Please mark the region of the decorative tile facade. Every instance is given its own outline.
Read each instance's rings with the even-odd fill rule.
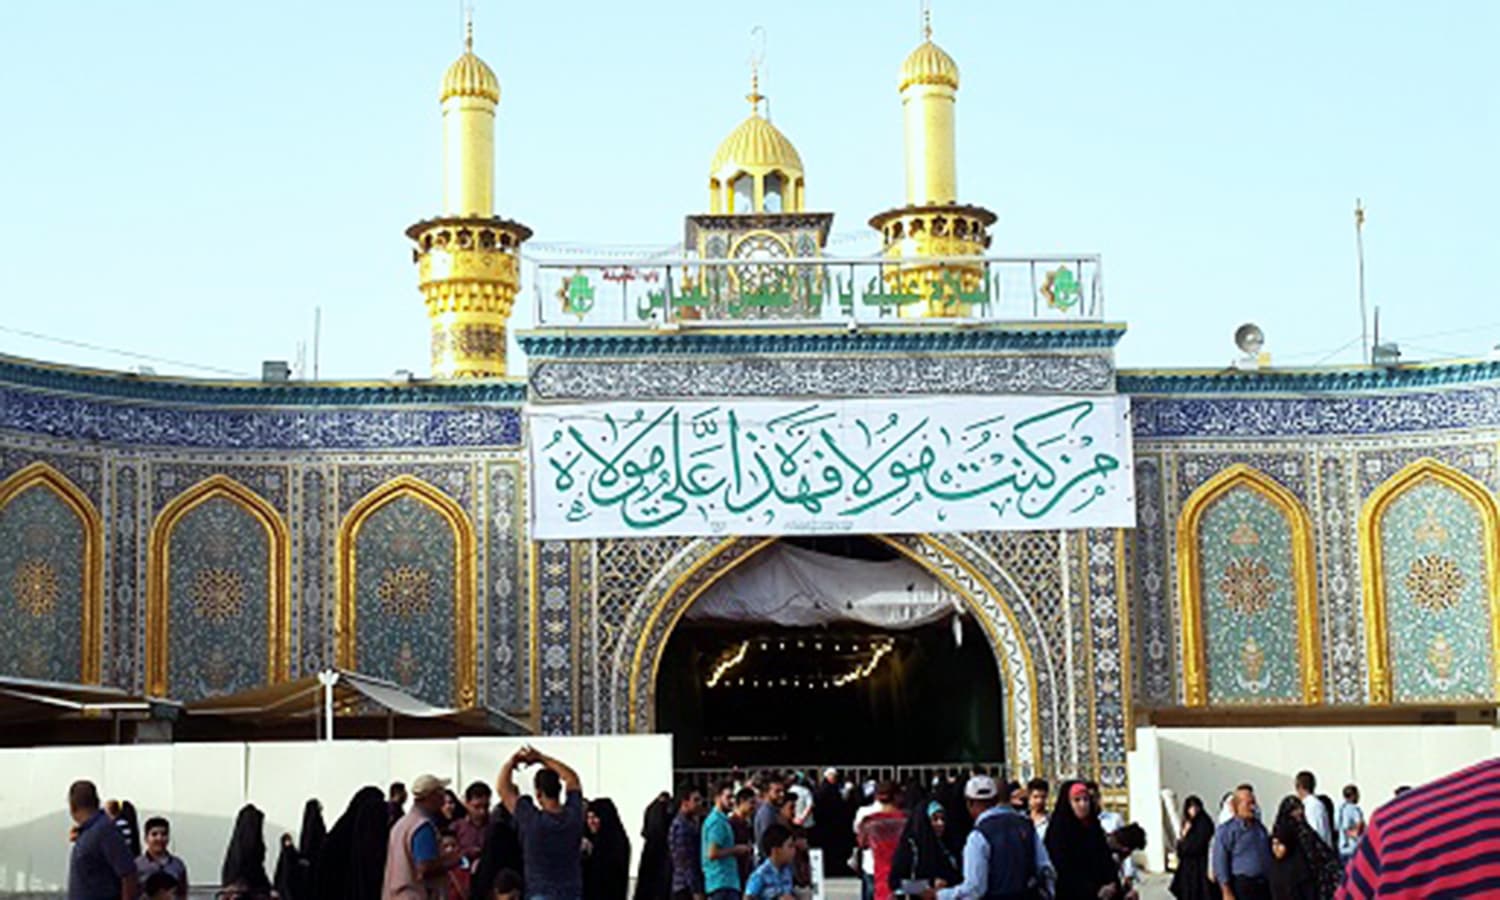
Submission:
[[[465,409],[375,409],[296,410],[213,408],[134,404],[0,387],[0,430],[13,430],[65,439],[132,445],[262,450],[381,449],[449,448],[519,444],[520,438],[520,411],[504,407],[481,407]]]
[[[682,398],[722,395],[726,388],[743,397],[1041,393],[1113,393],[1114,369],[1108,357],[1097,353],[1048,358],[1040,355],[973,356],[969,357],[897,355],[806,358],[760,357],[582,361],[570,360],[542,360],[534,366],[530,385],[537,399],[638,400],[652,398]]]
[[[44,483],[34,483],[8,498],[0,508],[0,667],[1,671],[39,680],[80,681],[84,672],[81,626],[85,610],[87,525],[56,490]]]
[[[528,664],[531,628],[528,592],[528,560],[521,469],[519,464],[492,463],[486,466],[488,539],[486,548],[488,580],[487,600],[480,607],[488,610],[486,639],[481,643],[488,651],[481,661],[488,671],[486,696],[490,707],[521,712],[530,708],[531,671]]]
[[[183,491],[219,476],[251,490],[286,525],[288,678],[341,661],[350,607],[355,665],[436,703],[471,702],[520,715],[545,734],[642,731],[654,725],[655,665],[679,615],[716,577],[761,549],[763,539],[529,542],[521,406],[528,387],[534,402],[632,397],[933,394],[1134,391],[1136,529],[877,537],[957,590],[990,639],[1002,680],[1008,762],[1014,774],[1095,774],[1110,790],[1124,789],[1128,730],[1139,709],[1182,705],[1186,690],[1177,524],[1192,493],[1236,464],[1272,477],[1308,513],[1323,703],[1360,706],[1372,700],[1359,517],[1381,485],[1418,459],[1435,459],[1492,492],[1500,485],[1500,375],[1474,367],[1324,384],[1291,375],[1174,377],[1114,373],[1109,354],[1120,328],[786,335],[529,336],[536,358],[529,383],[326,386],[227,386],[83,375],[0,361],[0,480],[37,461],[60,471],[98,511],[102,536],[102,681],[140,692],[148,682],[152,529]],[[1394,701],[1495,699],[1486,588],[1473,508],[1422,487],[1393,499],[1380,522]],[[264,525],[230,500],[212,497],[176,521],[167,550],[169,693],[184,700],[263,682],[275,657],[264,573],[270,571]],[[1196,549],[1202,560],[1209,700],[1215,703],[1297,702],[1296,621],[1286,519],[1250,490],[1234,490],[1205,510]],[[0,670],[78,678],[80,654],[38,656],[31,645],[81,647],[75,613],[62,631],[8,614],[22,605],[63,611],[77,594],[77,534],[56,529],[45,549],[57,586],[27,560],[42,544],[34,523],[68,522],[40,492],[0,509]],[[397,482],[421,486],[374,505]]]
[[[362,522],[354,542],[354,628],[355,656],[348,662],[355,671],[379,673],[411,693],[435,705],[444,706],[454,703],[457,648],[454,625],[459,616],[459,574],[455,562],[459,541],[450,524],[437,509],[412,496],[399,495],[374,511]]]
[[[1267,496],[1247,486],[1235,486],[1203,511],[1196,537],[1200,568],[1197,589],[1201,604],[1206,654],[1207,697],[1211,704],[1299,703],[1302,698],[1299,666],[1296,589],[1297,579],[1291,522]]]
[[[1484,563],[1485,522],[1479,510],[1459,492],[1433,479],[1424,479],[1404,490],[1387,505],[1375,526],[1380,544],[1380,570],[1376,576],[1382,579],[1394,702],[1401,703],[1490,700],[1494,697],[1495,663],[1491,639],[1491,597],[1496,588]]]
[[[1216,396],[1208,378],[1183,385],[1184,396],[1169,394],[1133,398],[1138,506],[1133,548],[1132,612],[1135,626],[1138,703],[1148,707],[1171,707],[1184,703],[1181,602],[1176,589],[1180,573],[1174,531],[1187,496],[1206,480],[1238,462],[1274,476],[1307,508],[1312,524],[1324,703],[1361,706],[1372,702],[1359,526],[1361,512],[1382,482],[1419,459],[1431,459],[1466,474],[1492,494],[1500,484],[1500,388],[1489,371],[1459,366],[1400,375],[1401,383],[1373,385],[1404,390],[1365,394],[1351,389],[1344,395],[1235,396],[1230,390]],[[1138,388],[1161,381],[1121,373],[1121,388]],[[1479,385],[1469,384],[1469,376],[1493,379]]]
[[[268,634],[273,625],[273,546],[264,525],[246,508],[225,496],[213,496],[184,513],[175,523],[167,540],[168,677],[165,695],[187,702],[257,687],[270,681]]]

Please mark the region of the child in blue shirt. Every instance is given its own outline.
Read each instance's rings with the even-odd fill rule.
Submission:
[[[745,895],[746,900],[794,900],[793,865],[796,854],[796,847],[790,830],[779,823],[768,826],[763,836],[761,849],[765,859],[752,873],[746,886]]]
[[[1346,866],[1355,854],[1366,827],[1364,816],[1360,805],[1360,795],[1356,785],[1347,785],[1343,791],[1344,802],[1340,807],[1337,814],[1338,844],[1340,859]]]

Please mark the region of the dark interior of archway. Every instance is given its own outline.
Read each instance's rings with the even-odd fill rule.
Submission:
[[[784,765],[842,765],[999,762],[1003,754],[1000,682],[993,651],[971,615],[961,616],[962,642],[956,644],[952,619],[908,630],[885,630],[850,624],[816,628],[781,628],[773,623],[727,624],[682,622],[673,630],[658,670],[656,701],[657,730],[673,734],[677,768]],[[884,560],[898,555],[887,545],[862,538],[839,536],[786,539],[807,549],[861,559]],[[890,646],[867,675],[839,685],[834,682],[867,666],[882,645]],[[710,687],[714,671],[745,647],[745,654]]]

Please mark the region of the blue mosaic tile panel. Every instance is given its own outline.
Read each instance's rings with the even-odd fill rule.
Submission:
[[[1489,596],[1497,587],[1490,584],[1484,567],[1483,520],[1478,510],[1461,493],[1433,479],[1423,479],[1405,490],[1385,507],[1379,530],[1394,701],[1405,703],[1487,700],[1493,698],[1495,677],[1490,634]]]
[[[35,484],[12,497],[0,511],[0,672],[31,679],[76,682],[82,679],[81,635],[85,584],[84,566],[85,526],[64,499],[46,484]]]
[[[236,501],[223,496],[211,496],[178,517],[168,538],[168,696],[184,702],[251,689],[268,683],[268,636],[272,555],[271,540],[260,520]]]
[[[441,512],[411,495],[399,495],[371,513],[360,527],[354,548],[356,555],[356,670],[397,683],[410,693],[436,706],[450,706],[456,702],[455,668],[456,650],[457,573],[455,559],[457,535]]]
[[[1282,511],[1257,490],[1240,485],[1226,492],[1205,509],[1199,520],[1198,546],[1209,703],[1220,704],[1299,703],[1302,698],[1299,664],[1296,583],[1291,526]]]

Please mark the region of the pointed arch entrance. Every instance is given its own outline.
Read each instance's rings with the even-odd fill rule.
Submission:
[[[622,731],[647,732],[655,729],[657,718],[657,679],[669,637],[689,608],[726,574],[774,544],[777,538],[737,538],[695,541],[680,552],[659,578],[646,586],[620,626],[626,639],[616,642],[610,705],[624,719],[615,723]],[[883,545],[928,573],[959,598],[989,642],[1001,680],[1001,718],[1007,764],[1021,777],[1043,771],[1037,668],[1021,622],[1006,597],[956,550],[935,537],[922,535],[871,535],[866,537]]]

